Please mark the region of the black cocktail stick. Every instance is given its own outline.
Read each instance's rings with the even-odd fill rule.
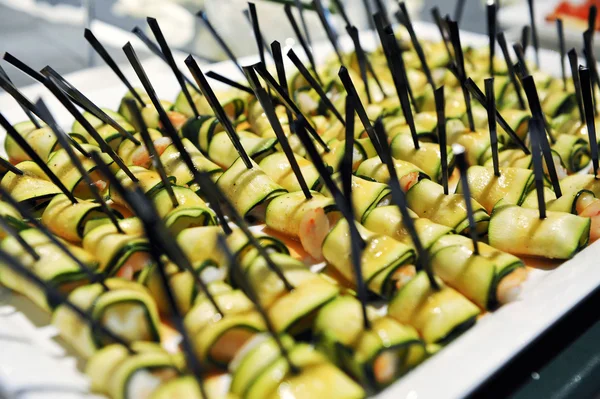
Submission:
[[[354,143],[355,139],[354,134],[354,128],[355,104],[357,101],[353,94],[349,94],[346,96],[345,109],[345,115],[347,122],[345,130],[344,157],[348,156],[349,166],[350,170],[352,171],[354,163],[353,159]],[[344,161],[344,158],[341,160]]]
[[[450,36],[454,50],[457,67],[458,70],[466,108],[469,127],[470,131],[475,131],[475,127],[472,110],[470,95],[468,90],[465,86],[466,76],[466,72],[464,62],[464,56],[461,44],[459,31],[457,22],[452,21],[448,21]]]
[[[381,147],[365,109],[361,101],[357,91],[353,83],[346,67],[341,66],[338,75],[348,95],[352,96],[354,100],[353,103],[354,108],[360,119],[381,161],[384,162],[381,151]]]
[[[274,108],[271,99],[268,94],[261,85],[256,73],[252,67],[244,67],[247,78],[253,89],[257,98],[261,105],[281,146],[283,151],[287,158],[292,170],[295,175],[306,198],[307,199],[311,199],[312,195],[296,159],[287,139]]]
[[[544,177],[542,159],[540,153],[541,150],[539,141],[541,136],[545,134],[543,122],[539,119],[537,115],[535,115],[529,120],[530,133],[530,137],[532,148],[532,159],[534,172],[536,191],[538,201],[539,217],[541,219],[546,219],[546,205],[544,195]]]
[[[204,193],[206,193],[218,203],[225,207],[233,221],[240,229],[244,234],[252,246],[256,248],[259,254],[265,261],[269,269],[276,274],[288,291],[292,291],[295,287],[289,281],[279,266],[273,261],[268,252],[260,243],[256,237],[252,233],[243,217],[237,210],[228,197],[222,191],[216,183],[212,181],[209,175],[204,172],[198,173],[198,179]]]
[[[172,320],[175,327],[182,337],[181,343],[186,362],[198,385],[202,399],[208,398],[202,376],[202,367],[194,351],[194,343],[188,334],[187,329],[184,323],[183,317],[178,307],[176,298],[166,273],[166,267],[156,246],[151,245],[151,254],[155,262],[158,273],[163,286],[168,305],[171,310]],[[145,233],[152,242],[153,233],[151,229]]]
[[[564,32],[563,23],[562,19],[558,18],[556,21],[559,43],[560,58],[561,68],[561,75],[563,82],[563,90],[566,91],[567,89],[567,81],[565,63],[565,57],[566,53],[564,36]]]
[[[252,302],[264,321],[268,331],[276,343],[282,356],[288,364],[289,369],[291,373],[296,374],[300,372],[300,369],[291,360],[288,349],[284,345],[279,334],[275,328],[266,310],[260,301],[258,294],[251,281],[240,277],[240,284],[243,290]],[[234,254],[229,247],[224,236],[219,234],[218,239],[218,244],[225,255],[231,270],[237,270],[239,274],[243,274],[243,271]]]
[[[468,220],[469,222],[469,232],[473,245],[474,254],[479,255],[478,236],[473,210],[472,200],[471,198],[467,172],[468,167],[466,157],[465,148],[458,144],[454,144],[452,147],[458,169],[460,173],[460,182],[465,202]]]
[[[420,145],[418,140],[418,136],[415,123],[414,118],[410,104],[409,97],[408,87],[409,85],[403,73],[398,73],[399,83],[399,89],[400,89],[398,93],[401,106],[405,119],[409,127],[413,142],[413,145],[416,150],[420,149]]]
[[[190,54],[185,60],[185,62],[191,73],[207,100],[216,117],[224,128],[232,143],[248,169],[253,167],[252,162],[246,151],[243,147],[239,138],[229,118],[225,112],[209,84],[196,62]]]
[[[595,32],[596,30],[597,8],[595,4],[591,4],[589,8],[588,19],[588,30]]]
[[[518,43],[516,43],[512,45],[516,56],[518,60],[518,64],[519,68],[514,69],[518,75],[526,76],[530,74],[528,68],[525,57],[525,55],[523,47]]]
[[[322,81],[318,74],[316,64],[312,52],[310,48],[307,44],[303,36],[292,12],[292,7],[288,4],[289,5],[284,6],[284,10],[297,39],[304,51],[310,63],[314,73],[320,83],[322,83]]]
[[[465,0],[457,0],[454,11],[453,18],[456,23],[459,24],[462,18],[463,12],[464,12]]]
[[[301,111],[293,101],[285,93],[281,87],[273,77],[262,64],[259,63],[252,66],[270,88],[277,94],[284,105],[295,114],[296,118],[301,118],[305,119]],[[309,123],[306,128],[312,136],[319,144],[325,152],[329,152],[330,149],[319,134],[315,130]]]
[[[0,167],[1,167],[17,175],[23,175],[23,171],[21,170],[16,166],[12,164],[7,160],[1,157],[0,158]]]
[[[21,246],[36,262],[40,260],[40,255],[36,251],[19,233],[7,220],[4,216],[0,216],[0,226],[6,233],[8,235],[14,238]]]
[[[592,87],[594,87],[594,83],[600,89],[600,77],[598,73],[597,65],[593,45],[593,41],[594,31],[589,30],[583,33],[584,41],[584,54],[586,61],[586,65],[589,69],[591,74],[592,82]],[[592,97],[594,101],[594,105],[598,104],[597,103],[596,98],[596,90],[592,90]],[[595,107],[596,111],[595,115],[597,116],[597,110]]]
[[[308,44],[308,45],[312,47],[312,43],[310,35],[310,30],[308,29],[308,25],[307,25],[304,13],[304,5],[302,1],[303,0],[295,0],[295,5],[299,12],[300,18],[302,25],[305,37]]]
[[[0,124],[6,131],[8,136],[10,136],[17,144],[42,170],[48,177],[62,192],[73,204],[78,202],[78,201],[62,182],[35,151],[31,146],[16,130],[1,113],[0,115]],[[22,171],[18,170],[20,173],[16,174],[22,174]],[[17,173],[14,170],[13,173]]]
[[[525,109],[525,103],[521,92],[521,88],[509,53],[505,37],[503,32],[499,32],[496,37],[506,63],[506,65],[509,77],[512,84],[518,100],[520,109]]]
[[[270,51],[262,35],[260,28],[259,21],[257,13],[255,4],[251,2],[248,2],[248,10],[244,10],[245,15],[249,20],[252,26],[261,62],[266,65],[265,51]]]
[[[574,48],[568,51],[568,58],[573,81],[580,119],[580,123],[583,124],[585,114],[584,110],[582,93],[578,70],[578,57],[575,49]]]
[[[19,104],[22,109],[28,118],[34,125],[36,129],[38,129],[42,127],[40,123],[37,119],[33,113],[26,108]],[[13,83],[12,82],[9,77],[0,65],[0,76],[3,76],[9,83]],[[14,58],[9,53],[5,53],[4,58],[6,60],[10,63],[12,64],[12,62],[8,60],[7,56],[8,57]]]
[[[489,73],[492,78],[495,74],[494,66],[495,48],[495,41],[497,29],[497,7],[495,1],[491,0],[493,1],[488,1],[486,9],[487,9],[487,29],[489,41]]]
[[[53,77],[45,79],[44,84],[56,97],[61,103],[75,118],[97,143],[102,151],[108,154],[111,158],[119,167],[132,181],[137,182],[137,178],[125,164],[119,155],[105,141],[91,124],[79,111],[69,99],[58,87],[56,81]]]
[[[528,5],[530,18],[531,30],[532,42],[535,52],[536,65],[539,69],[540,66],[539,51],[539,41],[536,23],[534,7],[534,0],[528,0]]]
[[[453,60],[453,55],[448,44],[449,40],[444,21],[441,17],[438,6],[432,8],[430,12],[431,12],[432,18],[434,22],[437,26],[443,42],[448,55],[449,60]]]
[[[494,86],[494,78],[485,79],[485,86],[487,102],[487,108],[488,124],[492,154],[493,167],[495,176],[499,177],[500,173],[498,151],[498,143],[496,114],[495,110],[496,110]]]
[[[326,35],[334,50],[338,58],[339,63],[343,65],[343,59],[339,47],[337,34],[334,29],[329,20],[325,10],[322,4],[321,0],[313,0],[313,4],[314,6],[320,21],[326,33]]]
[[[287,78],[284,64],[283,60],[283,56],[280,43],[277,41],[273,41],[271,44],[271,51],[276,68],[278,81],[281,88],[286,95],[289,96],[289,90]],[[293,118],[292,111],[286,106],[286,113],[288,121],[288,127],[293,134],[292,126]]]
[[[29,76],[38,81],[41,81],[44,77],[37,71],[32,68],[16,57],[6,51],[3,58],[9,63]],[[5,76],[8,78],[5,72],[3,71]]]
[[[376,7],[376,9],[377,13],[381,14],[383,17],[385,21],[386,25],[391,25],[391,22],[388,16],[388,12],[386,7],[382,0],[374,0]]]
[[[341,1],[342,0],[333,0],[333,3],[338,13],[342,18],[346,26],[352,26],[352,24],[347,14],[344,6]]]
[[[202,291],[210,301],[216,312],[223,316],[225,315],[220,308],[212,294],[205,283],[194,269],[190,261],[164,223],[159,217],[153,204],[144,194],[139,186],[135,186],[134,190],[126,190],[102,159],[98,152],[92,152],[91,157],[97,165],[99,170],[108,180],[112,189],[113,189],[125,200],[133,212],[142,220],[149,221],[153,221],[152,232],[152,236],[159,247],[179,269],[190,273],[194,280],[196,285],[200,287]]]
[[[102,275],[97,275],[90,267],[85,264],[71,252],[63,242],[43,225],[39,219],[35,217],[28,207],[16,200],[5,188],[0,186],[0,197],[19,212],[21,216],[34,226],[36,228],[81,269],[89,278],[91,283],[99,283],[105,291],[109,290],[104,281]]]
[[[145,147],[149,154],[152,164],[157,171],[160,177],[164,187],[168,194],[174,208],[180,205],[175,194],[171,183],[167,175],[162,162],[150,135],[139,109],[136,106],[135,102],[131,99],[124,99],[125,103],[129,110],[136,125],[136,126],[140,126],[140,134]]]
[[[375,30],[375,27],[374,22],[372,16],[374,14],[371,7],[370,0],[361,0],[363,1],[363,5],[365,9],[366,14],[368,23],[371,30]]]
[[[86,28],[84,31],[84,37],[96,52],[105,62],[115,74],[122,82],[126,86],[133,97],[137,100],[140,107],[145,107],[146,105],[137,92],[130,83],[114,60],[105,48],[99,41],[95,36],[91,30]]]
[[[318,82],[313,77],[292,49],[290,49],[287,54],[288,58],[294,63],[299,72],[319,96],[320,99],[325,105],[335,116],[344,126],[345,122],[342,116],[336,108],[328,97],[327,94]]]
[[[112,332],[99,322],[93,318],[90,314],[69,300],[65,294],[61,292],[58,288],[45,282],[32,271],[23,265],[16,258],[4,251],[0,249],[0,261],[16,273],[23,276],[42,289],[51,300],[53,302],[63,305],[71,310],[88,323],[90,324],[92,330],[96,330],[112,340],[125,347],[131,355],[135,352],[127,341],[116,334]]]
[[[561,189],[552,154],[545,130],[542,130],[541,134],[538,138],[542,153],[544,157],[549,176],[555,193],[557,198],[561,197],[562,195]],[[532,115],[537,116],[538,119],[543,122],[545,117],[542,110],[534,80],[532,76],[527,76],[522,79],[523,87],[527,96]]]
[[[115,215],[108,206],[88,172],[71,146],[66,134],[53,118],[43,101],[40,99],[36,104],[40,112],[44,114],[49,122],[48,125],[53,132],[62,148],[64,149],[74,166],[80,174],[88,187],[95,201],[99,203],[103,211],[119,233],[124,233],[119,224]],[[46,86],[62,103],[67,97],[52,81],[48,80]]]
[[[594,177],[597,178],[599,165],[598,144],[596,136],[596,131],[594,110],[594,106],[591,93],[592,87],[589,69],[581,67],[579,69],[579,76],[585,113],[585,117],[589,140],[590,144],[592,161],[594,173]]]
[[[442,86],[435,90],[434,94],[436,107],[438,140],[440,147],[441,164],[442,172],[442,184],[445,196],[449,194],[448,180],[449,180],[447,145],[446,124],[445,107],[444,86]]]
[[[523,49],[523,53],[526,54],[527,49],[529,45],[530,29],[529,25],[526,25],[522,27],[520,43]]]
[[[395,15],[398,21],[406,27],[408,31],[414,48],[419,58],[421,65],[426,77],[428,82],[433,90],[435,90],[435,85],[430,68],[429,67],[426,58],[425,53],[418,39],[416,34],[409,13],[403,0],[399,4],[400,9]]]
[[[388,184],[391,190],[392,200],[399,209],[402,216],[402,222],[407,229],[417,253],[418,268],[425,271],[431,286],[433,290],[439,290],[440,287],[435,278],[429,259],[428,251],[424,248],[415,227],[413,219],[409,213],[405,195],[400,186],[399,180],[391,153],[390,147],[388,143],[381,118],[375,122],[375,130],[382,144],[384,163],[387,167],[390,177]]]
[[[93,115],[104,123],[109,125],[119,132],[122,137],[134,143],[136,146],[141,144],[130,132],[126,130],[110,116],[103,111],[66,80],[50,66],[46,66],[40,71],[45,77],[52,76],[59,88],[67,94],[72,101],[88,112]]]
[[[224,76],[216,72],[212,71],[208,71],[205,75],[210,78],[225,84],[232,87],[243,91],[250,94],[254,94],[253,93],[252,89],[246,86]]]
[[[194,114],[197,119],[200,115],[185,82],[183,73],[178,69],[169,46],[164,36],[156,19],[147,16],[146,20],[155,37],[168,64],[176,78],[183,93],[188,103]]]
[[[370,91],[367,72],[370,73],[378,87],[384,98],[388,97],[376,73],[361,44],[358,30],[355,26],[347,25],[346,29],[353,42],[357,56],[362,80],[364,81],[368,102],[371,103],[371,95]]]
[[[130,31],[133,33],[142,41],[151,52],[166,63],[168,64],[167,60],[165,56],[162,52],[160,48],[144,33],[142,29],[136,26]],[[196,85],[193,79],[187,77],[187,75],[182,74],[184,79],[188,85],[190,85],[197,93],[202,94],[198,87]]]
[[[235,56],[224,40],[214,27],[203,10],[200,10],[196,15],[203,21],[205,25],[208,29],[212,36],[229,58],[243,74],[243,70],[237,60]]]
[[[356,282],[358,298],[361,304],[364,329],[370,329],[371,327],[367,312],[367,296],[368,294],[362,270],[362,253],[365,243],[360,234],[356,226],[356,222],[354,216],[354,207],[352,199],[352,164],[354,132],[347,130],[345,148],[340,167],[343,192],[348,210],[348,215],[347,220],[349,228],[351,247],[351,259]],[[346,114],[352,121],[354,120],[353,97],[349,95],[346,98]]]

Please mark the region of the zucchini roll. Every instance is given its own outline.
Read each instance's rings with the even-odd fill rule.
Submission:
[[[152,165],[150,155],[143,141],[140,133],[136,133],[132,136],[142,143],[138,145],[128,139],[121,142],[116,151],[126,165],[140,166],[147,169],[150,169]],[[148,133],[158,153],[162,154],[167,145],[171,144],[171,139],[163,136],[161,132],[155,129],[148,129]]]
[[[33,248],[40,257],[37,261],[26,252],[14,237],[7,237],[0,242],[0,248],[4,251],[18,259],[25,266],[50,285],[65,293],[69,293],[74,289],[89,282],[87,274],[74,261],[37,229],[30,228],[20,232],[20,236]],[[2,266],[0,270],[0,282],[7,287],[26,296],[43,309],[48,310],[53,309],[57,304],[52,301],[39,286],[18,274],[14,273],[10,268]],[[66,243],[64,245],[79,259],[93,270],[97,269],[97,263],[90,253],[76,246]]]
[[[139,182],[134,183],[123,170],[118,170],[115,176],[125,188],[131,189],[138,185],[147,196],[151,197],[156,194],[159,190],[163,189],[164,185],[159,174],[155,171],[138,166],[130,166],[129,169],[135,175]],[[108,195],[110,199],[111,199],[116,203],[123,206],[127,206],[127,202],[122,199],[120,195],[109,186]],[[169,176],[170,183],[174,183],[175,178]]]
[[[41,211],[47,204],[51,198],[58,194],[62,193],[60,189],[50,181],[46,175],[38,165],[31,161],[25,161],[18,164],[18,168],[24,173],[21,176],[12,172],[7,172],[2,179],[0,183],[4,189],[8,191],[14,199],[20,202],[25,203],[35,212]]]
[[[105,283],[110,289],[105,292],[100,284],[87,285],[76,288],[69,296],[70,301],[79,307],[112,332],[131,343],[138,341],[160,342],[160,321],[158,311],[155,303],[146,289],[137,283],[121,279],[106,279]],[[101,348],[112,343],[111,340],[92,328],[89,323],[65,305],[59,305],[52,315],[52,324],[57,327],[62,337],[73,345],[77,352],[86,359]]]
[[[435,112],[421,112],[414,115],[414,121],[419,141],[430,142],[436,142],[438,141],[436,129],[437,129],[437,117]],[[391,140],[395,139],[398,135],[411,135],[410,128],[404,117],[391,117],[383,119],[385,130]]]
[[[158,129],[160,126],[159,116],[157,111],[146,92],[142,89],[134,89],[147,106],[143,107],[139,107],[139,103],[136,101],[135,103],[138,108],[147,127],[153,129]],[[141,126],[136,125],[136,122],[132,116],[128,107],[124,100],[129,99],[134,99],[132,93],[128,91],[124,96],[121,101],[117,112],[130,123],[134,126],[135,131],[141,131]],[[161,99],[160,103],[167,113],[173,108],[173,103]]]
[[[492,155],[491,145],[489,133],[486,131],[471,132],[466,129],[465,130],[451,135],[451,130],[448,131],[448,144],[459,144],[465,147],[468,163],[471,165],[483,165]],[[502,151],[503,145],[499,144],[499,151]]]
[[[441,238],[431,249],[431,264],[435,274],[450,286],[457,290],[482,309],[488,310],[516,299],[520,291],[521,286],[527,275],[523,262],[515,256],[494,248],[484,243],[478,243],[479,254],[474,254],[472,241],[466,237],[458,235],[448,235]]]
[[[422,170],[436,182],[440,182],[442,177],[442,170],[440,148],[438,144],[430,143],[419,143],[420,149],[415,149],[411,134],[398,134],[391,142],[391,150],[392,156],[396,159],[403,160],[411,163],[418,167]],[[450,147],[447,147],[448,161],[448,173],[451,174],[454,166],[454,155]]]
[[[415,259],[415,254],[412,248],[389,237],[369,231],[358,223],[357,228],[366,244],[362,254],[362,270],[365,283],[368,289],[378,295],[388,298],[395,292],[397,280],[401,278],[402,266],[411,264]],[[351,246],[348,222],[341,218],[323,240],[322,249],[323,256],[327,261],[346,281],[356,283],[350,256]]]
[[[592,192],[596,197],[600,197],[600,180],[595,178],[592,174],[574,174],[564,178],[560,180],[560,184],[563,195],[574,192],[578,192],[584,190]]]
[[[158,386],[152,393],[149,399],[198,399],[203,398],[197,381],[192,375],[186,375],[171,379]],[[206,395],[205,399],[240,399],[229,392],[229,382],[230,378],[228,374],[223,373],[221,374],[214,374],[204,377],[203,382],[204,388]]]
[[[259,220],[264,220],[264,212],[270,200],[287,192],[285,189],[277,184],[254,162],[252,168],[248,169],[240,157],[216,180],[218,185],[233,203],[238,212],[245,217],[253,217]]]
[[[57,194],[50,202],[42,214],[42,222],[54,234],[68,241],[75,243],[81,243],[83,238],[85,225],[88,221],[96,219],[107,218],[107,216],[104,212],[99,204],[89,200],[85,201],[80,201],[74,204],[71,201],[65,194]]]
[[[4,144],[5,152],[7,155],[10,162],[14,164],[17,164],[23,161],[31,159],[29,157],[14,140],[10,135],[5,136]],[[18,133],[24,137],[37,128],[31,121],[28,120],[26,121],[19,122],[12,126]]]
[[[345,152],[345,140],[333,139],[327,142],[327,144],[331,151],[321,153],[321,156],[326,165],[334,171],[332,172],[338,172],[338,168]],[[357,139],[354,141],[353,152],[353,170],[365,160],[369,158],[377,155],[372,143],[368,137],[363,139]]]
[[[259,166],[274,182],[290,192],[300,191],[301,187],[284,152],[275,152],[262,159]],[[311,190],[318,190],[321,184],[319,173],[311,162],[295,154],[296,160],[302,174],[305,179],[308,186]]]
[[[243,345],[257,333],[265,331],[264,323],[259,313],[254,310],[254,305],[241,290],[222,291],[213,297],[224,314],[220,315],[208,299],[204,296],[199,297],[195,304],[185,317],[184,321],[189,335],[194,343],[194,348],[200,361],[213,367],[223,369],[227,367],[229,363]]]
[[[546,94],[542,100],[542,107],[544,114],[551,118],[557,117],[562,114],[568,114],[572,112],[577,105],[577,101],[575,93],[561,90],[553,90],[551,91],[547,91]]]
[[[174,207],[170,197],[166,189],[164,188],[157,192],[152,198],[159,215],[164,221],[169,230],[176,236],[185,229],[200,226],[213,225],[217,225],[216,216],[214,213],[202,199],[190,188],[178,186],[171,186],[179,206]]]
[[[395,168],[402,188],[405,192],[422,179],[429,178],[420,168],[409,162],[393,159]],[[382,163],[379,157],[373,157],[366,160],[359,165],[356,171],[356,176],[366,177],[370,178],[378,182],[387,184],[390,178],[389,172],[386,165]]]
[[[371,328],[367,330],[364,326],[361,305],[356,298],[349,296],[340,296],[323,307],[318,313],[313,329],[317,344],[317,348],[327,355],[330,360],[364,385],[369,387],[373,390],[378,391],[395,381],[422,361],[426,354],[425,346],[419,337],[418,333],[413,327],[402,325],[390,316],[375,317],[374,312],[370,314]]]
[[[47,161],[51,153],[61,147],[50,127],[44,126],[38,129],[30,129],[23,126],[23,130],[19,131],[19,132],[30,145],[37,154],[45,161]],[[6,137],[5,146],[6,153],[11,163],[16,164],[25,161],[32,160],[11,137]]]
[[[120,226],[124,233],[119,233],[114,225],[107,222],[95,225],[89,223],[88,231],[85,231],[82,245],[84,249],[93,254],[99,263],[99,268],[105,275],[122,277],[130,280],[135,278],[140,271],[154,263],[149,253],[150,248],[141,223],[137,218],[128,218],[119,221]]]
[[[459,234],[467,234],[469,225],[464,197],[460,194],[453,194],[445,195],[442,186],[429,180],[422,180],[410,188],[406,194],[407,206],[416,213],[419,217],[427,218],[436,223],[450,227]],[[478,233],[486,233],[490,217],[483,206],[472,198],[472,205]]]
[[[532,156],[526,154],[520,149],[506,149],[506,148],[498,153],[499,163],[499,167],[508,167],[528,169],[532,169]],[[485,161],[484,166],[489,167],[493,167],[493,160],[494,159],[490,158]]]
[[[289,364],[282,356],[278,347],[272,339],[261,336],[251,342],[244,348],[232,364],[231,371],[232,375],[231,392],[243,399],[282,398],[295,398],[304,397],[309,398],[354,399],[364,398],[366,394],[359,385],[327,360],[325,356],[315,349],[307,344],[302,343],[294,344],[290,337],[284,335],[281,339],[287,348],[291,362],[299,369],[299,373],[293,373],[289,368]]]
[[[412,240],[402,221],[402,216],[397,206],[392,205],[377,207],[368,213],[363,220],[363,225],[368,229],[379,234],[383,234],[412,247],[414,247]],[[428,219],[419,217],[411,211],[415,228],[423,246],[426,249],[430,248],[439,238],[454,231],[453,229],[444,225],[435,223]]]
[[[106,143],[115,151],[123,141],[127,141],[121,133],[113,127],[107,124],[105,124],[99,119],[87,112],[84,112],[83,115],[94,128]],[[88,143],[97,144],[93,137],[89,135],[89,134],[77,120],[73,124],[70,135],[78,139],[83,142]],[[109,109],[103,109],[101,110],[109,116],[121,126],[124,130],[132,133],[135,132],[135,128],[125,120],[123,116]]]
[[[207,155],[208,151],[209,145],[216,133],[225,131],[223,127],[215,116],[201,116],[198,118],[190,118],[182,127],[180,131],[181,135],[193,143],[203,154]]]
[[[174,144],[170,144],[159,157],[163,165],[166,173],[169,177],[173,177],[178,185],[189,185],[195,188],[194,178],[188,167],[182,159],[180,153]],[[205,172],[211,174],[214,179],[218,178],[222,172],[221,167],[207,158],[187,139],[183,137],[182,142],[192,161],[198,171]]]
[[[490,245],[500,250],[519,255],[536,256],[553,259],[568,259],[572,257],[588,243],[590,230],[590,219],[566,213],[548,211],[546,219],[540,219],[538,211],[534,209],[529,209],[516,206],[506,206],[495,210],[491,219],[488,231]]]
[[[502,115],[508,124],[520,139],[524,141],[526,138],[529,131],[529,120],[531,117],[530,111],[515,109],[502,109]],[[503,145],[515,144],[510,137],[502,127],[498,131],[498,139]]]
[[[568,172],[573,173],[580,171],[589,164],[591,157],[588,143],[583,139],[574,135],[562,134],[556,138],[556,142],[552,146],[552,150],[559,155]]]
[[[444,345],[475,324],[477,316],[481,313],[479,308],[458,292],[438,281],[439,291],[432,288],[429,279],[424,271],[420,271],[402,287],[401,287],[389,303],[388,315],[401,323],[411,325],[415,327],[426,344],[433,344]]]
[[[6,202],[0,201],[0,216],[7,222],[15,229],[19,231],[26,229],[30,227],[18,211]],[[4,228],[0,227],[0,241],[6,237],[7,233]]]
[[[239,154],[232,142],[227,133],[223,131],[215,134],[209,144],[207,153],[207,157],[224,169],[231,167],[234,162],[239,158]],[[245,131],[238,131],[237,133],[243,148],[245,149],[247,153],[254,161],[259,162],[268,155],[276,151],[277,138],[263,138],[253,133]]]
[[[164,384],[175,379],[181,374],[184,365],[183,356],[170,354],[158,344],[146,342],[136,342],[131,345],[136,354],[130,354],[125,347],[117,344],[108,345],[93,354],[88,361],[85,371],[90,380],[92,391],[115,399],[138,398],[150,398]]]
[[[468,182],[472,198],[484,207],[489,214],[500,200],[504,204],[509,204],[520,205],[524,200],[533,185],[534,180],[533,171],[528,169],[504,167],[500,169],[500,176],[495,176],[493,168],[475,165],[468,168]],[[457,187],[457,193],[462,193],[462,188],[460,184]]]

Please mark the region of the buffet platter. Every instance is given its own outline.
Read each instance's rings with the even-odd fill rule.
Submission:
[[[382,398],[463,397],[474,391],[477,387],[556,322],[600,285],[600,271],[596,264],[600,251],[600,244],[594,243],[563,263],[524,258],[529,272],[517,299],[477,318],[477,323],[433,356],[420,364],[397,381],[373,396]],[[50,319],[31,303],[18,296],[4,293],[0,301],[0,322],[6,320],[7,329],[0,325],[0,347],[6,345],[15,348],[16,328],[27,330],[28,344],[22,346],[22,352],[14,348],[14,356],[0,358],[0,386],[10,393],[27,391],[27,381],[36,381],[38,387],[22,397],[88,397],[85,377],[75,369],[77,355],[67,346],[66,353],[50,340],[57,330],[44,326]],[[122,84],[106,66],[65,76],[68,80],[98,106],[116,110],[118,105],[115,101],[125,93]],[[160,98],[174,99],[180,91],[169,67],[153,60],[143,64]],[[72,117],[42,85],[37,84],[21,89],[22,93],[30,99],[43,98],[59,125],[68,128],[72,122]],[[1,95],[0,110],[12,124],[24,120],[26,116],[9,95]],[[234,80],[243,80],[243,76],[232,61],[202,66],[204,73],[213,70]],[[560,58],[557,53],[541,50],[539,56],[543,71],[556,76],[560,75]],[[440,41],[438,28],[434,25],[414,22],[415,29],[421,41]],[[485,46],[488,42],[487,37],[461,31],[462,46]],[[318,64],[331,56],[331,44],[320,43],[313,48]],[[376,49],[378,42],[377,35],[365,31],[360,37],[366,49]],[[342,37],[340,43],[342,49],[349,52],[353,47],[350,38]],[[130,67],[123,67],[126,77],[133,82],[139,82]],[[253,64],[258,61],[257,56],[238,60],[241,65]],[[175,58],[183,70],[187,70],[183,65],[184,55],[176,53]],[[20,314],[24,314],[38,326],[28,325]],[[19,364],[10,368],[15,357],[20,357]],[[51,382],[54,386],[45,393],[41,392]],[[40,368],[28,369],[26,364],[37,364]],[[293,68],[293,64],[286,62],[286,66]],[[436,376],[436,382],[432,384],[432,376]],[[226,88],[214,83],[215,88]]]

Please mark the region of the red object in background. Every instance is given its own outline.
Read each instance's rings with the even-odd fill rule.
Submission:
[[[559,18],[563,20],[566,24],[578,26],[584,29],[587,28],[587,21],[589,13],[589,9],[593,4],[600,10],[600,0],[586,0],[588,1],[581,2],[561,1],[556,7],[552,13],[546,16],[546,20],[553,21]],[[600,30],[600,12],[596,19],[596,30]]]

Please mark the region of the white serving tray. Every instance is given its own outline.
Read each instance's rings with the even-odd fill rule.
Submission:
[[[559,267],[548,267],[532,270],[519,300],[481,318],[474,327],[462,335],[448,346],[377,396],[384,399],[453,398],[466,396],[600,285],[600,269],[597,264],[600,253],[600,243],[595,243]],[[68,349],[64,352],[51,342],[52,331],[42,327],[48,323],[48,317],[27,300],[18,296],[9,294],[4,300],[0,298],[0,393],[29,386],[42,385],[48,381],[55,381],[54,391],[44,392],[36,391],[19,397],[42,398],[88,398],[84,376],[75,369],[74,362],[64,357],[72,353]],[[115,109],[126,89],[107,67],[101,67],[70,74],[66,78],[98,105]],[[167,66],[156,58],[143,63],[161,99],[173,99],[178,92],[176,81]],[[46,100],[58,121],[68,128],[73,119],[42,86],[34,85],[23,89],[24,94],[34,101],[39,95]],[[8,95],[0,95],[0,110],[13,124],[24,119],[24,115]],[[540,53],[543,65],[549,73],[559,74],[558,54],[545,50]],[[239,72],[229,61],[202,68],[205,72],[211,68],[234,79],[241,79]],[[437,28],[431,24],[415,23],[420,39],[439,40]],[[462,45],[485,45],[488,37],[461,32]],[[20,337],[27,337],[36,350],[28,350],[26,345],[17,346],[6,331],[13,331]],[[315,45],[315,55],[321,60],[332,51],[328,44]],[[124,66],[125,75],[138,87],[138,81],[130,67]],[[366,32],[361,39],[367,47],[375,45],[374,37]],[[4,356],[3,347],[10,343],[18,356]],[[187,70],[182,63],[183,54],[175,54],[182,70]],[[243,64],[257,62],[255,57],[239,60]],[[351,42],[342,38],[342,47],[349,49]],[[36,368],[19,367],[23,364],[37,364]],[[64,393],[56,386],[64,380]],[[10,323],[5,315],[8,311],[13,316]],[[38,327],[28,324],[28,319],[32,320]],[[5,138],[1,132],[0,143]],[[65,375],[74,377],[65,380]],[[15,325],[17,318],[21,324]]]

